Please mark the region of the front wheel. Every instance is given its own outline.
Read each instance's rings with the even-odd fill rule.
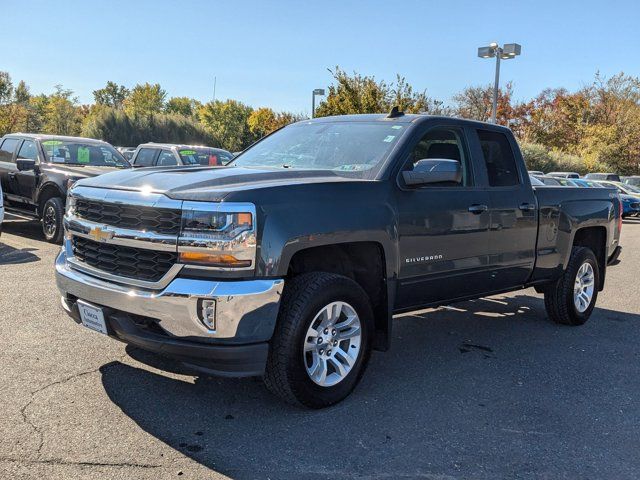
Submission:
[[[567,268],[561,278],[547,288],[544,297],[546,310],[550,318],[556,323],[575,326],[584,324],[589,318],[595,306],[598,294],[599,276],[599,269],[597,260],[591,249],[584,247],[573,247],[570,259]]]
[[[286,284],[279,316],[270,351],[264,380],[268,389],[289,403],[303,405],[310,408],[323,408],[339,402],[351,393],[363,375],[370,356],[373,326],[373,315],[368,296],[356,282],[344,276],[321,272],[312,272],[295,277]]]
[[[63,236],[63,224],[64,208],[62,200],[58,196],[47,200],[44,205],[42,211],[42,227],[44,236],[47,241],[51,243],[61,243]]]

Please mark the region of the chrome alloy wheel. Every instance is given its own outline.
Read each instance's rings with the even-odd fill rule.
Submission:
[[[306,333],[303,352],[305,365],[307,373],[313,382],[324,387],[331,387],[342,381],[349,373],[357,360],[361,345],[361,323],[358,315],[352,306],[344,302],[338,301],[326,305],[315,317]]]
[[[574,304],[578,312],[582,313],[586,311],[591,303],[594,291],[594,281],[595,277],[593,268],[591,264],[585,261],[579,269],[576,276],[574,286]]]
[[[57,227],[56,218],[56,212],[53,206],[49,205],[45,211],[43,219],[43,224],[45,233],[52,238],[55,235]]]

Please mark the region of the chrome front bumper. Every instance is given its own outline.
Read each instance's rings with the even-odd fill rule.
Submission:
[[[153,290],[114,283],[77,269],[68,260],[64,248],[56,259],[56,282],[62,296],[63,307],[69,314],[76,298],[121,312],[154,319],[160,328],[171,337],[189,341],[224,344],[244,344],[268,341],[273,334],[284,284],[284,279],[229,281],[175,278],[161,289]],[[207,328],[200,317],[201,300],[215,300],[215,329]]]

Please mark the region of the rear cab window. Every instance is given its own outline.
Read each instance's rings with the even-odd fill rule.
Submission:
[[[516,160],[508,137],[504,133],[488,130],[477,129],[477,131],[488,175],[489,185],[495,187],[506,187],[520,185],[520,180]]]

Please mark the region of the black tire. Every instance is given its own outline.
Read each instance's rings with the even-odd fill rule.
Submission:
[[[597,260],[591,249],[584,247],[573,247],[568,265],[563,275],[546,289],[544,297],[546,310],[549,317],[556,323],[566,325],[576,326],[584,324],[589,318],[595,306],[597,300],[599,280],[599,269]],[[585,263],[589,263],[593,269],[594,275],[594,288],[590,303],[584,312],[580,312],[576,307],[574,300],[574,286],[578,272],[581,267]]]
[[[47,200],[43,206],[41,215],[42,217],[42,228],[45,239],[49,242],[58,244],[62,242],[63,234],[63,225],[64,207],[63,202],[59,197],[54,197]]]
[[[370,358],[373,329],[373,315],[369,298],[363,289],[354,281],[344,276],[321,272],[312,272],[295,277],[287,282],[283,295],[278,319],[268,358],[264,380],[266,387],[273,393],[289,403],[314,408],[323,408],[341,401],[351,393],[361,379]],[[361,341],[358,356],[351,370],[340,382],[333,386],[321,386],[312,381],[306,371],[303,347],[307,330],[318,313],[326,306],[335,301],[346,302],[355,310],[360,320],[361,328]]]

